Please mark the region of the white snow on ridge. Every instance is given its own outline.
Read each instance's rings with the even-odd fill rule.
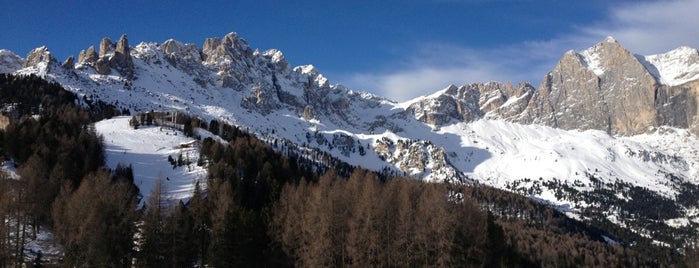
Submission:
[[[134,182],[146,201],[157,180],[161,179],[166,193],[166,197],[175,201],[191,197],[196,182],[201,181],[200,185],[205,188],[206,170],[202,167],[197,166],[197,161],[199,157],[198,147],[188,148],[179,148],[181,144],[186,144],[194,140],[175,130],[153,126],[143,126],[138,129],[134,129],[128,125],[129,117],[117,117],[95,123],[95,128],[98,134],[104,136],[104,141],[107,166],[113,169],[119,164],[133,166]],[[176,161],[180,153],[185,160],[189,159],[191,164],[173,168],[168,161],[168,156],[172,156]]]
[[[601,76],[604,72],[605,71],[602,67],[600,63],[600,59],[599,55],[596,51],[596,47],[595,47],[588,49],[581,52],[578,54],[583,57],[582,58],[587,68],[598,76]]]
[[[649,71],[655,75],[662,84],[673,86],[681,85],[687,82],[699,79],[699,51],[693,48],[687,47],[680,47],[666,53],[654,55],[646,56],[642,58],[639,57]]]
[[[607,182],[612,182],[616,179],[650,189],[664,196],[672,198],[678,191],[668,184],[663,172],[671,173],[687,178],[694,178],[697,174],[697,155],[699,144],[697,138],[684,130],[667,129],[650,134],[646,134],[630,137],[612,137],[602,131],[593,130],[583,131],[571,130],[569,131],[537,125],[523,125],[494,120],[483,119],[469,124],[460,123],[444,127],[438,133],[444,136],[458,138],[433,139],[434,143],[447,149],[451,164],[481,182],[503,189],[507,183],[524,178],[550,180],[554,178],[572,185],[577,181],[583,184],[579,189],[583,191],[591,189],[591,184],[585,173],[595,174]],[[536,197],[558,205],[565,205],[565,200],[557,200],[552,193],[545,191]]]

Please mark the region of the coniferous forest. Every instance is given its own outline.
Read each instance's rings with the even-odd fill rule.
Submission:
[[[103,144],[91,126],[92,122],[127,112],[109,105],[80,98],[57,85],[33,76],[23,77],[0,75],[0,100],[9,123],[1,133],[0,156],[16,165],[19,179],[2,173],[0,182],[0,267],[243,267],[636,267],[694,267],[698,262],[693,250],[680,253],[666,248],[608,243],[601,236],[611,233],[571,219],[553,209],[516,194],[483,186],[430,183],[378,173],[334,161],[323,165],[295,153],[275,151],[269,143],[233,126],[213,120],[208,126],[216,125],[215,132],[225,143],[209,138],[202,140],[200,165],[207,166],[209,176],[205,185],[197,185],[191,199],[172,204],[163,194],[161,184],[154,187],[147,200],[142,200],[129,165],[108,169],[104,164]],[[55,243],[63,249],[60,256],[27,255],[24,245],[42,228],[52,231]]]

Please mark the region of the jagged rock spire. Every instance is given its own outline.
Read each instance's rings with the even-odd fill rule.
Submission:
[[[131,56],[130,49],[127,37],[124,33],[117,42],[116,47],[114,54],[110,59],[111,67],[116,69],[123,75],[132,80],[134,73],[134,65]]]
[[[78,64],[89,64],[91,65],[95,63],[99,58],[99,57],[95,50],[94,46],[90,46],[87,50],[83,50],[79,53],[78,60]]]
[[[56,60],[45,46],[43,46],[33,50],[29,53],[23,66],[23,67],[27,67],[34,66],[41,62],[55,62]]]
[[[100,58],[103,57],[108,54],[113,52],[114,48],[114,47],[111,41],[108,37],[106,37],[101,40],[99,48],[99,56]]]

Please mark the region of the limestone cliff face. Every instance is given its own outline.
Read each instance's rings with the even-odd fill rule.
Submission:
[[[109,38],[103,38],[100,42],[99,49],[99,53],[95,50],[94,46],[91,46],[86,50],[79,51],[77,66],[89,66],[95,69],[96,74],[109,75],[114,68],[119,74],[128,79],[134,79],[134,66],[126,34],[122,35],[115,45]]]
[[[485,118],[502,119],[513,121],[526,121],[526,115],[524,112],[535,91],[534,87],[527,83],[521,83],[515,87],[509,83],[504,84],[500,83],[491,82],[486,84],[482,84],[478,83],[469,85],[469,87],[474,87],[480,94],[479,106],[481,111],[485,114]]]
[[[564,54],[554,69],[545,75],[537,90],[525,83],[516,86],[493,82],[484,84],[476,83],[460,87],[452,86],[442,91],[415,101],[409,105],[406,111],[420,121],[438,126],[456,122],[468,122],[481,118],[505,120],[525,124],[539,124],[566,129],[599,129],[615,135],[631,135],[643,133],[657,126],[671,126],[690,129],[699,134],[699,115],[697,107],[699,100],[699,51],[685,46],[664,54],[643,57],[633,54],[611,37],[582,52],[569,51]]]
[[[699,112],[697,105],[699,102],[699,80],[676,86],[669,86],[665,85],[659,86],[656,92],[656,121],[658,125],[664,125],[673,126],[681,128],[688,128],[694,133],[699,135]]]
[[[437,126],[447,124],[451,122],[458,121],[469,122],[482,117],[483,115],[479,108],[480,93],[476,87],[466,86],[458,87],[451,85],[440,93],[424,98],[411,104],[406,110],[407,114],[412,114],[417,120]]]
[[[235,33],[230,33],[222,38],[212,38],[206,39],[201,53],[204,65],[218,69],[218,81],[222,86],[232,88],[237,90],[241,90],[243,86],[252,82],[246,74],[249,69],[254,66],[253,59],[254,52],[249,46],[246,41],[241,38]]]
[[[115,49],[114,46],[109,38],[106,37],[101,40],[99,48],[99,56],[100,58],[105,56],[108,54],[113,53],[114,49]]]
[[[646,131],[648,127],[656,125],[655,118],[654,96],[657,83],[655,79],[635,56],[612,39],[609,39],[581,53],[570,51],[565,54],[554,69],[545,76],[528,108],[530,114],[534,114],[530,122],[568,129],[599,129],[615,134],[627,135],[640,133]]]
[[[488,82],[490,83],[475,83],[457,87],[452,85],[438,93],[416,101],[409,105],[405,112],[413,115],[417,120],[437,126],[447,124],[451,122],[470,122],[482,118],[505,119],[515,121],[520,121],[534,92],[534,88],[530,84],[523,83],[515,87],[508,83]]]
[[[687,85],[673,86],[661,84],[659,74],[653,75],[653,66],[645,62],[638,56],[634,55],[613,39],[609,38],[600,44],[579,53],[570,51],[565,54],[554,69],[545,76],[528,107],[529,120],[523,120],[527,123],[537,123],[567,129],[597,129],[620,135],[632,135],[642,133],[655,126],[665,125],[686,128],[696,124],[697,110],[696,105],[697,101],[696,86]]]
[[[126,35],[122,35],[116,44],[116,47],[112,56],[109,58],[110,66],[129,79],[132,79],[134,75],[134,65],[132,59],[128,42]]]
[[[84,50],[80,51],[78,58],[78,64],[84,64],[91,65],[95,63],[99,58],[99,57],[95,50],[94,46],[90,46],[87,50]]]
[[[40,63],[45,63],[56,62],[56,60],[51,54],[45,46],[43,46],[33,50],[27,55],[26,60],[23,65],[23,67],[28,67],[35,66]]]
[[[570,129],[578,128],[587,129],[601,129],[606,130],[610,129],[609,111],[600,88],[600,79],[592,71],[587,69],[580,55],[569,50],[561,59],[555,69],[546,75],[528,106],[529,114],[534,115],[524,123],[535,123]]]

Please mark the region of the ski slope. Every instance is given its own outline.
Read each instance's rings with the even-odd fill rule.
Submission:
[[[181,148],[183,144],[188,144],[196,140],[192,138],[187,137],[180,131],[157,126],[142,126],[135,130],[129,126],[129,117],[116,117],[95,123],[95,128],[98,134],[103,136],[104,140],[106,160],[107,166],[113,169],[119,164],[126,165],[132,165],[134,174],[134,183],[140,190],[143,200],[147,199],[157,181],[162,180],[166,197],[174,201],[182,200],[191,197],[196,183],[199,181],[201,186],[205,188],[206,170],[202,167],[196,165],[199,158],[198,146],[192,146],[188,148]],[[185,160],[189,159],[191,164],[175,167],[168,162],[168,155],[176,160],[180,154]]]

